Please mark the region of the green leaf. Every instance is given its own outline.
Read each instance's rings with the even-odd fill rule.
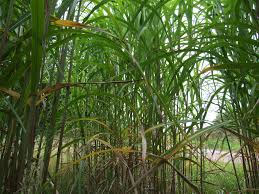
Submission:
[[[37,92],[37,88],[40,77],[40,71],[42,63],[43,49],[43,43],[44,23],[44,0],[32,0],[31,3],[32,23],[32,57],[31,78],[31,92],[35,94]]]
[[[200,74],[201,74],[205,73],[209,71],[220,70],[224,70],[222,69],[229,70],[235,69],[242,70],[248,70],[259,69],[259,63],[234,63],[232,64],[228,64],[214,65],[210,67],[208,67],[202,70]]]

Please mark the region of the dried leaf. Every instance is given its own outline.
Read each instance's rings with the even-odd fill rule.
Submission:
[[[76,22],[69,20],[63,20],[57,19],[59,20],[52,21],[52,25],[53,24],[57,26],[73,27],[79,28],[83,28],[87,27],[87,25],[77,22]]]
[[[141,125],[141,130],[140,130],[142,141],[142,161],[145,161],[147,153],[147,141],[145,135],[144,127],[142,126]]]
[[[20,94],[17,92],[13,90],[1,87],[0,86],[0,91],[1,91],[15,98],[15,99],[19,99],[20,98]]]

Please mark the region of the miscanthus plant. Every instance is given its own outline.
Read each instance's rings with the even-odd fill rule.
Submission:
[[[228,192],[257,193],[259,188],[258,162],[259,106],[259,70],[258,55],[259,7],[255,0],[216,0],[212,1],[186,0],[101,0],[97,1],[73,0],[2,0],[0,7],[0,136],[0,184],[2,193],[151,193],[206,193],[207,185],[213,185],[215,192]],[[206,155],[206,142],[211,135],[219,132],[224,135],[223,141],[227,142],[235,185],[231,191],[213,183],[207,177],[212,174],[207,168],[208,163],[223,171],[219,166]],[[233,152],[230,141],[233,136],[240,142],[240,149]],[[211,117],[212,107],[217,110],[217,120],[213,123]],[[238,173],[242,164],[242,176]],[[239,156],[241,164],[235,161]]]

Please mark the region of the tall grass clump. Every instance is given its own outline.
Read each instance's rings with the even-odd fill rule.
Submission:
[[[190,0],[183,1],[177,0],[118,0],[114,1],[106,0],[91,1],[79,0],[48,1],[42,0],[4,0],[0,5],[0,160],[1,167],[0,176],[1,193],[183,193],[257,193],[259,189],[258,160],[259,145],[258,141],[259,127],[259,57],[258,53],[259,7],[255,0],[212,1]],[[222,146],[230,156],[228,163],[213,160],[207,155],[208,143],[210,149],[215,150]],[[218,176],[230,178],[224,183],[214,178]]]

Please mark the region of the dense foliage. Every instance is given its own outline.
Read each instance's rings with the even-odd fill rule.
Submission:
[[[259,163],[258,159],[259,145],[257,138],[259,134],[259,41],[259,6],[256,0],[91,0],[3,0],[0,4],[0,160],[1,167],[0,176],[1,193],[8,193],[136,193],[212,193],[208,189],[208,185],[212,185],[215,192],[238,192],[257,193],[259,188]],[[231,156],[230,163],[231,172],[235,183],[233,188],[226,188],[210,181],[212,171],[208,170],[208,164],[222,172],[226,172],[205,154],[207,142],[212,138],[216,149],[219,136]],[[240,149],[233,151],[231,142],[233,138]],[[211,111],[217,111],[217,119],[212,123]],[[241,164],[235,161],[236,156],[240,158]]]

